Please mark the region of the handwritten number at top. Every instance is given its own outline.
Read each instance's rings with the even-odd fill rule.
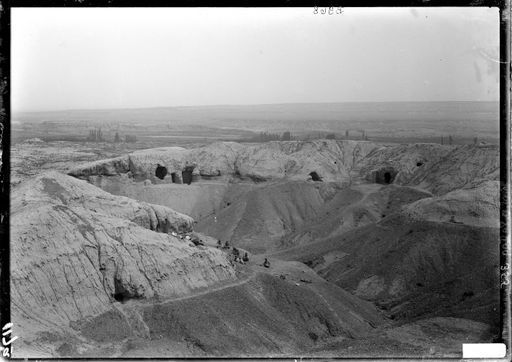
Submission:
[[[319,7],[315,6],[313,12],[313,14],[318,15],[316,14],[325,15],[340,15],[344,12],[342,7]]]

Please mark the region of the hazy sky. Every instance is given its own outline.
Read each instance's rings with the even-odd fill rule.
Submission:
[[[17,111],[234,104],[290,103],[299,102],[499,100],[499,25],[497,8],[345,8],[343,15],[315,15],[312,8],[260,8],[256,9],[196,8],[13,8],[12,13],[12,110]]]

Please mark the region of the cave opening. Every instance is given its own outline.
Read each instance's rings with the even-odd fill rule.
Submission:
[[[156,169],[155,172],[155,176],[163,180],[167,174],[167,168],[159,164],[158,164]]]
[[[114,291],[113,298],[117,301],[123,303],[132,297],[130,295],[122,285],[121,281],[116,278],[115,280],[114,278]]]
[[[115,293],[113,296],[115,300],[119,302],[123,303],[129,298],[123,293]]]
[[[171,177],[172,183],[177,183],[177,177],[176,172],[172,172],[174,173],[171,173]]]
[[[375,171],[375,182],[379,184],[390,184],[394,181],[397,174],[397,172],[394,168],[390,167],[385,167]]]
[[[310,173],[309,176],[311,176],[312,180],[315,181],[322,181],[322,179],[320,175],[318,175],[318,173],[314,171]]]
[[[194,168],[193,166],[186,166],[184,170],[182,172],[182,177],[183,183],[185,183],[189,185],[192,183],[193,179],[193,175],[192,175]]]

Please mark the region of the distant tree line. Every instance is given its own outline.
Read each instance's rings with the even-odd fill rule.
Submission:
[[[89,131],[89,134],[87,138],[87,141],[94,142],[103,142],[104,140],[103,134],[100,127],[99,129],[94,129]]]
[[[350,134],[349,130],[345,130],[345,137],[338,136],[336,133],[330,133],[326,134],[322,137],[322,135],[319,135],[318,138],[322,138],[328,139],[330,140],[343,139],[350,139]],[[369,140],[367,139],[369,139],[367,134],[365,130],[361,130],[359,131],[361,135],[353,137],[353,139]]]
[[[452,135],[448,135],[448,137],[446,139],[448,144],[451,145],[453,144],[454,140],[453,136]],[[473,144],[476,145],[478,144],[478,138],[476,135],[473,139]],[[445,137],[443,136],[441,136],[441,144],[445,144]]]
[[[443,136],[441,136],[441,143],[442,145],[446,143],[445,142],[447,142],[447,144],[452,145],[453,143],[453,139],[452,135],[448,135],[448,136],[445,141],[445,137]],[[475,137],[474,142],[476,145],[476,139]]]
[[[289,141],[294,139],[296,139],[292,136],[290,131],[285,131],[284,133],[280,134],[279,133],[261,132],[258,134],[249,139],[250,142],[259,142],[280,141]]]
[[[248,139],[242,141],[255,142],[283,141],[296,140],[301,140],[308,141],[317,139],[340,140],[360,140],[369,141],[370,139],[366,130],[362,129],[357,130],[347,130],[343,133],[338,133],[332,132],[330,133],[314,132],[297,136],[293,136],[289,130],[283,133],[262,132]],[[440,138],[440,143],[444,145],[453,145],[455,142],[455,137],[452,135],[442,135]],[[458,140],[458,144],[465,143],[473,143],[474,145],[478,145],[479,141],[478,137],[473,137],[472,139]],[[376,135],[372,140],[378,140],[380,136]],[[428,141],[432,143],[432,140]]]
[[[85,139],[90,142],[105,142],[106,140],[101,130],[101,128],[97,128],[89,131],[89,136]],[[137,139],[135,135],[125,135],[125,142],[129,143],[133,143],[137,141]],[[116,143],[122,142],[121,138],[118,132],[116,132],[114,138],[113,142]]]

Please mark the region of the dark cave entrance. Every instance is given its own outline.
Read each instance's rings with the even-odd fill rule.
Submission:
[[[115,280],[114,278],[114,286],[115,290],[113,296],[114,299],[119,302],[123,303],[125,302],[132,297],[125,289],[122,285],[121,281],[116,278]]]
[[[185,183],[189,185],[191,184],[193,180],[193,176],[192,173],[194,169],[194,167],[192,166],[187,166],[182,172],[182,177],[183,183]]]
[[[397,172],[394,168],[390,167],[386,167],[379,170],[375,171],[375,182],[379,184],[392,184],[397,174]]]
[[[310,173],[309,176],[311,176],[312,180],[315,181],[322,181],[322,179],[320,175],[318,175],[318,173],[314,171]]]
[[[176,172],[172,172],[174,173],[171,173],[171,177],[172,183],[177,183],[177,177]]]
[[[167,174],[167,168],[158,164],[155,172],[155,176],[163,180]]]
[[[129,298],[123,293],[115,293],[113,296],[115,300],[119,302],[123,303]]]

